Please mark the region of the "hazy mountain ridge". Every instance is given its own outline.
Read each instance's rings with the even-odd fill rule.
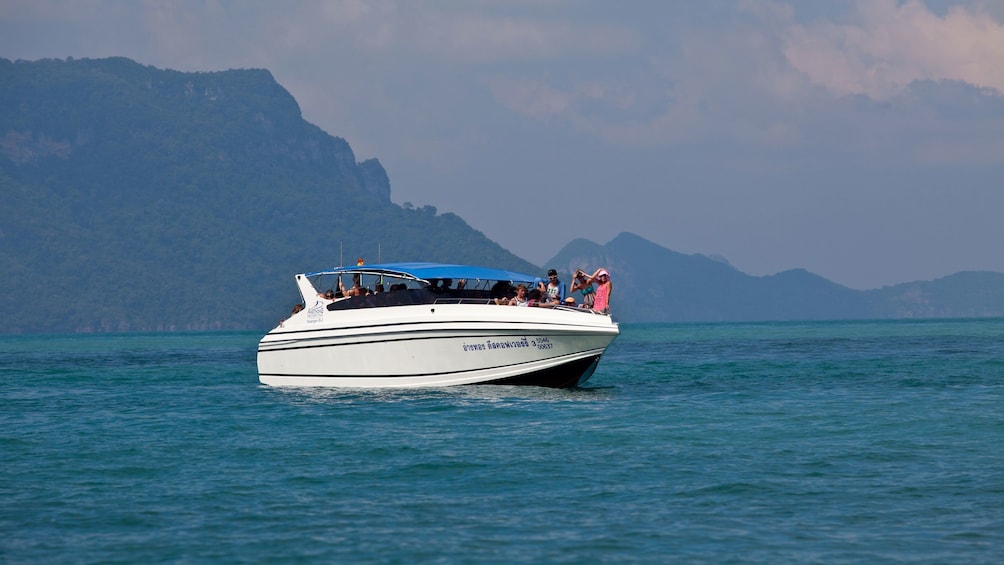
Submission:
[[[906,317],[995,317],[1004,315],[1004,273],[985,271],[965,271],[930,281],[919,281],[897,284],[868,292],[880,306],[881,317],[901,318]]]
[[[0,62],[0,280],[0,333],[268,329],[299,300],[292,275],[365,258],[368,262],[421,260],[478,264],[543,274],[543,269],[512,254],[452,213],[438,214],[435,207],[392,204],[390,179],[378,159],[357,162],[349,143],[303,120],[296,100],[264,70],[185,73],[145,66],[123,58]],[[625,232],[603,246],[581,238],[571,242],[548,264],[564,271],[605,266],[614,273],[614,314],[623,322],[717,321],[887,317],[1004,316],[1004,276],[999,273],[961,273],[935,281],[908,283],[871,291],[854,291],[797,268],[764,278],[745,275],[722,258],[677,253]]]
[[[684,255],[659,246],[625,231],[604,245],[581,239],[571,242],[547,263],[568,272],[578,268],[590,270],[602,265],[611,270],[614,283],[613,305],[618,318],[627,321],[648,322],[679,321],[683,322],[949,317],[1004,317],[1004,274],[992,272],[963,272],[932,281],[920,281],[863,291],[848,288],[802,269],[794,269],[767,276],[750,276],[736,269],[718,257],[713,259],[700,254]]]

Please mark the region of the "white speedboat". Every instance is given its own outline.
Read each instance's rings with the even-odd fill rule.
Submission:
[[[536,279],[524,274],[489,268],[429,263],[398,263],[339,268],[296,276],[304,307],[264,336],[259,343],[257,358],[260,382],[275,386],[381,387],[433,387],[472,384],[534,385],[561,388],[576,387],[590,378],[607,346],[620,332],[610,315],[572,306],[530,307],[499,305],[496,300],[518,284],[532,285]],[[349,296],[350,288],[373,289],[379,285],[385,291],[376,294]]]

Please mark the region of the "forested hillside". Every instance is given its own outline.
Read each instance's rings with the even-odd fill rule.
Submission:
[[[295,99],[264,70],[187,73],[157,69],[122,58],[95,60],[0,61],[0,333],[244,329],[268,330],[299,299],[292,275],[365,259],[375,261],[438,261],[476,264],[542,274],[544,270],[513,255],[453,214],[438,214],[436,208],[392,204],[390,179],[377,159],[358,163],[348,143],[303,120]],[[960,273],[934,281],[908,283],[871,291],[851,290],[798,268],[762,278],[746,275],[722,260],[674,252],[625,232],[606,244],[574,240],[544,267],[558,267],[565,281],[574,268],[606,267],[614,273],[614,318],[628,322],[791,320],[902,317],[1004,316],[1004,273]]]
[[[123,58],[95,60],[0,61],[0,282],[0,332],[131,331],[270,327],[297,298],[292,274],[364,258],[369,261],[420,260],[486,263],[523,271],[535,269],[451,214],[440,214],[431,206],[407,209],[390,202],[390,181],[378,160],[357,163],[349,144],[304,121],[295,99],[264,70],[185,73],[144,66]]]

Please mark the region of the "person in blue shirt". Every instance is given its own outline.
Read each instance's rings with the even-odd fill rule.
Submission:
[[[540,282],[538,288],[540,291],[540,301],[539,305],[544,306],[554,306],[563,303],[565,299],[565,286],[558,278],[557,271],[553,268],[548,271],[548,283]]]

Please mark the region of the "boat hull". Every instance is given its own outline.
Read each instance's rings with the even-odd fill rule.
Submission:
[[[619,332],[608,316],[572,311],[567,312],[479,305],[437,305],[388,308],[321,313],[323,318],[310,325],[303,320],[278,327],[263,338],[259,345],[258,358],[260,381],[271,386],[386,387],[428,387],[479,384],[531,385],[564,388],[578,386],[589,380],[603,352]]]

